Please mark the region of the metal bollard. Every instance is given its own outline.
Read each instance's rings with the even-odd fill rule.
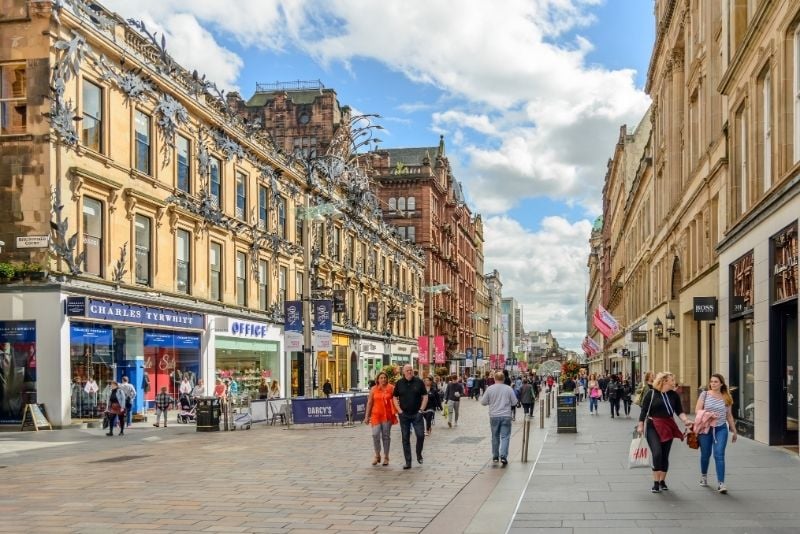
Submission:
[[[540,424],[540,428],[544,428],[544,416],[545,418],[544,412],[545,414],[544,405],[544,399],[540,399],[540,418],[539,420]]]
[[[546,417],[549,418],[550,416],[551,409],[550,396],[548,392],[548,397],[546,400]]]
[[[525,415],[523,418],[523,435],[522,452],[522,456],[521,461],[526,464],[528,460],[528,450],[530,439],[530,435],[531,421],[532,417]]]

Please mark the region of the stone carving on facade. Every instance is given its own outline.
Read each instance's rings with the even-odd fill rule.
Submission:
[[[69,230],[69,223],[67,217],[63,217],[62,213],[64,206],[61,200],[61,195],[58,187],[54,187],[51,197],[51,230],[50,251],[58,258],[64,261],[71,275],[78,275],[82,272],[81,268],[85,259],[85,250],[77,254],[78,236],[77,231],[67,238]]]
[[[185,107],[172,97],[166,94],[160,94],[155,110],[157,118],[157,124],[164,142],[162,146],[163,158],[163,165],[165,166],[169,163],[172,152],[175,147],[175,138],[179,127],[188,123],[189,119],[188,113]]]
[[[127,271],[127,252],[128,242],[126,241],[120,248],[120,256],[116,262],[112,271],[112,281],[116,284],[121,284]]]

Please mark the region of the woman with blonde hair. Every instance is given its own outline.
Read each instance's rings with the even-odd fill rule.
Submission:
[[[700,445],[700,463],[701,473],[700,486],[708,487],[707,478],[710,458],[713,453],[718,484],[717,491],[722,494],[727,494],[727,488],[725,482],[725,453],[729,431],[731,436],[731,441],[736,443],[737,435],[732,410],[733,400],[729,392],[724,378],[721,374],[715,373],[709,379],[708,389],[701,394],[697,400],[695,412],[698,420],[705,419],[703,412],[708,415],[708,424],[696,429]]]
[[[652,469],[653,481],[651,492],[656,493],[668,490],[665,479],[669,466],[669,455],[673,439],[677,438],[682,440],[684,435],[675,422],[674,415],[678,416],[687,428],[691,427],[691,423],[684,412],[679,395],[674,391],[675,383],[674,374],[666,372],[661,372],[654,378],[653,387],[644,395],[637,430],[640,435],[644,432],[652,454],[653,465]]]
[[[394,386],[388,383],[388,374],[382,370],[376,377],[376,385],[371,388],[365,412],[365,421],[369,421],[372,431],[374,453],[373,466],[378,464],[381,460],[381,443],[383,446],[383,466],[387,466],[389,462],[390,438],[391,426],[398,422],[393,401]]]

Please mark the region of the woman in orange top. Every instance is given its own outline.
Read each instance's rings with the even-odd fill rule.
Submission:
[[[375,454],[372,465],[377,465],[381,459],[381,443],[383,443],[384,458],[382,465],[387,466],[389,462],[390,436],[391,426],[398,422],[392,400],[394,386],[388,383],[388,374],[382,371],[376,376],[376,385],[371,389],[366,408],[365,419],[371,423],[373,441]]]

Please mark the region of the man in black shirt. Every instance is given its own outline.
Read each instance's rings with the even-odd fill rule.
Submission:
[[[405,462],[404,469],[411,469],[411,457],[410,434],[412,425],[416,438],[416,454],[418,463],[423,464],[422,452],[424,441],[424,421],[421,413],[427,408],[428,396],[424,383],[419,377],[415,376],[412,365],[405,365],[402,372],[404,376],[394,385],[394,404],[398,414],[400,425]]]

